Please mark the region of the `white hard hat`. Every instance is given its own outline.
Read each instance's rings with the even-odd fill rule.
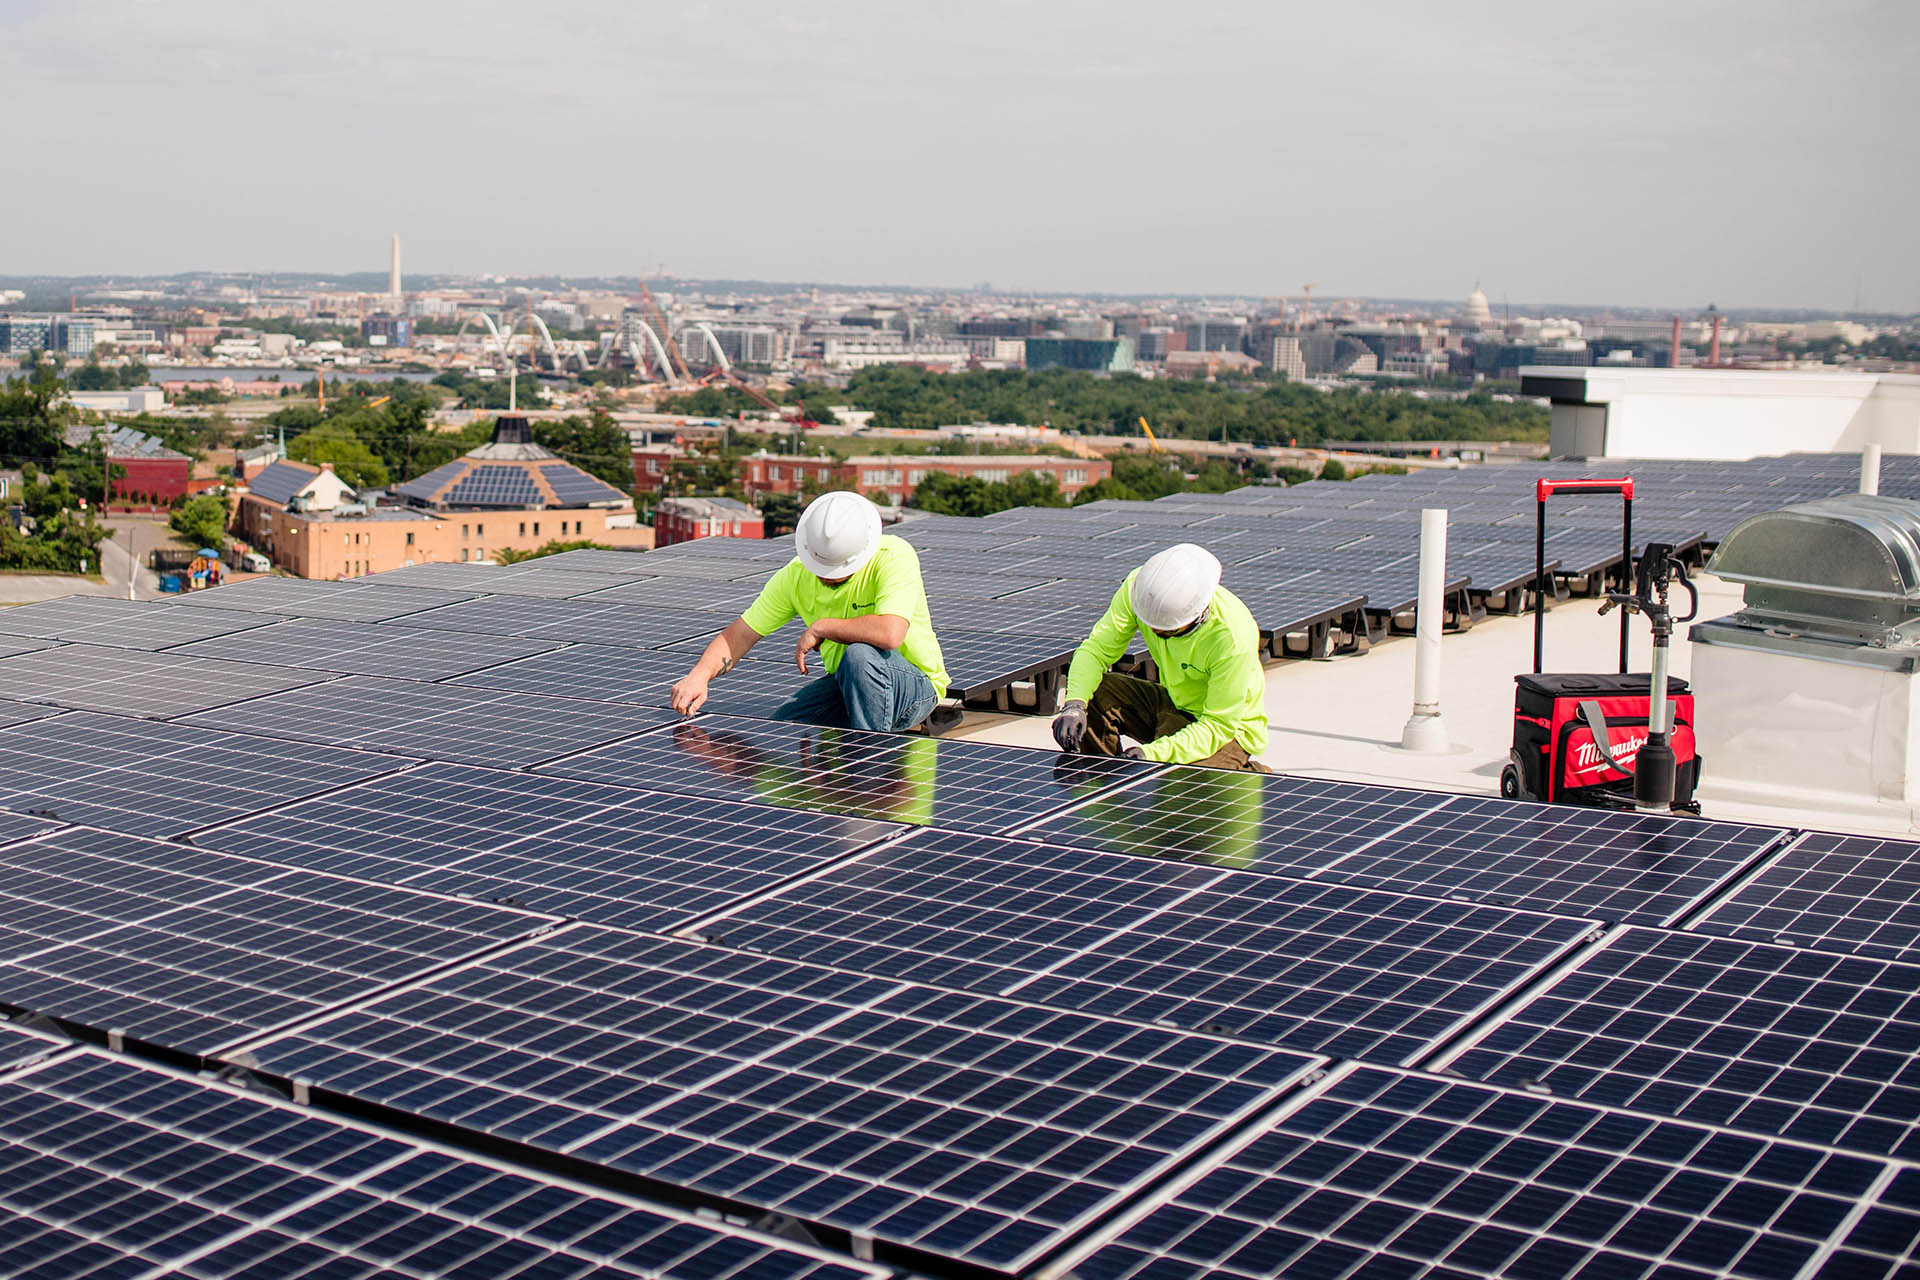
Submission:
[[[823,579],[839,579],[856,573],[873,557],[882,534],[879,510],[866,498],[851,491],[835,491],[821,495],[806,506],[797,523],[795,534],[796,554],[806,569]]]
[[[1134,575],[1129,599],[1138,621],[1156,631],[1176,631],[1192,623],[1202,616],[1221,580],[1222,568],[1216,557],[1198,545],[1184,542],[1153,555]]]

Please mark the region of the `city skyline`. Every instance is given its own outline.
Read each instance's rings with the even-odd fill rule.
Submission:
[[[938,13],[829,1],[799,13],[753,4],[643,12],[589,3],[537,23],[521,5],[346,5],[288,18],[191,3],[155,8],[111,3],[82,15],[41,0],[0,0],[0,97],[22,118],[61,102],[32,164],[43,195],[12,206],[0,275],[154,275],[314,262],[374,271],[378,245],[397,228],[412,272],[584,276],[668,273],[681,278],[927,282],[879,287],[959,288],[987,279],[1008,293],[1293,297],[1311,279],[1329,296],[1453,298],[1479,279],[1492,297],[1664,309],[1920,310],[1920,261],[1899,250],[1918,180],[1895,164],[1917,97],[1902,69],[1920,34],[1920,13],[1867,0],[1827,7],[1817,32],[1785,5],[1616,6],[1611,23],[1504,1],[1461,11],[1390,3],[1361,13],[1208,5],[1173,16],[1148,5],[974,5],[963,27]]]

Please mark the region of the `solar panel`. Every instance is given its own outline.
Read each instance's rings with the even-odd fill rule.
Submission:
[[[8,1070],[21,1064],[71,1047],[71,1041],[35,1031],[20,1025],[0,1022],[0,1070]]]
[[[0,1271],[22,1277],[97,1278],[158,1275],[208,1280],[304,1276],[319,1280],[373,1280],[377,1277],[627,1277],[654,1280],[881,1280],[881,1270],[795,1244],[456,1154],[228,1087],[88,1051],[0,1083],[0,1137],[13,1194],[0,1204]]]
[[[630,494],[570,464],[553,462],[540,467],[541,473],[554,493],[557,505],[564,507],[577,507],[600,503],[622,503],[630,500]]]
[[[366,582],[333,582],[285,577],[265,577],[167,598],[166,604],[179,606],[264,611],[300,617],[332,618],[366,622],[383,621],[471,599],[471,593],[418,587],[385,586]]]
[[[82,642],[125,648],[154,650],[266,625],[277,620],[274,616],[240,610],[202,609],[182,612],[157,604],[102,597],[74,596],[0,610],[0,631],[15,635]]]
[[[316,470],[288,463],[284,460],[277,460],[264,468],[247,483],[249,493],[271,502],[284,505],[318,476]]]
[[[64,714],[60,708],[45,706],[0,699],[0,727],[5,727]]]
[[[702,937],[744,949],[1080,1010],[1093,1015],[1192,1028],[1332,1056],[1395,1062],[1413,1060],[1593,932],[1592,922],[1145,860],[943,831],[920,832],[703,926]]]
[[[444,464],[396,487],[395,493],[424,502],[431,502],[437,490],[464,473],[467,464],[463,457]]]
[[[385,750],[427,758],[509,766],[527,765],[607,742],[673,720],[670,710],[392,680],[352,675],[328,683],[203,712],[187,719],[191,723],[325,744]]]
[[[24,936],[0,948],[0,1003],[104,1031],[115,1031],[178,1051],[197,1054],[297,1020],[554,924],[551,918],[191,850],[170,843],[76,829],[0,849],[0,872],[19,907],[10,921]],[[52,904],[64,915],[89,894],[108,899],[82,908],[93,927],[82,933],[44,918]],[[25,903],[40,907],[41,917],[30,917]],[[66,935],[47,944],[49,930]]]
[[[668,609],[682,609],[739,616],[759,594],[758,585],[672,577],[654,577],[634,582],[624,582],[579,598],[584,603],[618,603]],[[718,619],[714,626],[722,625],[726,619]]]
[[[967,1263],[1014,1273],[1279,1094],[1316,1060],[1165,1029],[1140,1027],[672,942],[577,926],[250,1049],[264,1070],[375,1103],[403,1103],[437,1119],[592,1160],[630,1174]],[[457,1062],[458,1088],[433,1088]]]
[[[1800,838],[1755,879],[1691,928],[1752,940],[1773,941],[1904,961],[1920,961],[1920,844],[1908,841],[1813,832]]]
[[[74,644],[0,659],[0,694],[75,708],[158,718],[166,718],[313,683],[324,675],[250,663],[216,661],[180,655]]]
[[[11,812],[0,810],[0,843],[15,841],[58,828],[61,824],[59,820],[42,810],[37,809],[32,798],[8,796],[6,802],[14,804],[26,812]]]
[[[523,567],[546,569],[565,569],[598,572],[619,577],[650,574],[644,551],[584,548],[541,557],[525,562]]]
[[[1637,923],[1670,923],[1728,878],[1777,843],[1783,833],[1774,828],[1458,796],[1399,831],[1321,871],[1322,877],[1335,881]]]
[[[601,645],[576,644],[492,667],[450,682],[459,685],[665,707],[668,703],[667,690],[693,666],[694,655]]]
[[[1444,1064],[1452,1074],[1503,1085],[1536,1087],[1559,1096],[1872,1154],[1909,1158],[1920,1153],[1920,1087],[1912,1066],[1920,1041],[1920,968],[1862,958],[1635,927],[1624,929],[1567,975]]]
[[[329,747],[289,751],[283,741],[183,725],[75,712],[51,721],[0,729],[0,805],[55,816],[60,820],[146,836],[171,836],[402,768],[409,760]]]
[[[1168,766],[1125,788],[1091,797],[1087,803],[1017,833],[1047,842],[1252,870],[1304,875],[1439,809],[1446,797],[1435,793],[1187,766]]]
[[[520,464],[485,465],[474,464],[465,476],[451,486],[439,500],[447,506],[462,507],[495,506],[522,507],[545,506],[545,500],[528,469]]]
[[[704,715],[665,730],[553,762],[540,771],[564,776],[927,826],[986,832],[1002,831],[1151,770],[1152,766],[1113,758],[1074,756],[992,744],[744,719],[729,715]],[[714,704],[724,708],[731,674],[714,683]]]
[[[1808,1274],[1835,1233],[1847,1233],[1849,1267],[1820,1275],[1883,1277],[1911,1253],[1917,1222],[1910,1203],[1886,1205],[1872,1229],[1849,1220],[1857,1200],[1886,1183],[1893,1171],[1878,1161],[1374,1067],[1355,1067],[1314,1089],[1272,1127],[1197,1165],[1166,1195],[1154,1197],[1061,1264],[1077,1280],[1250,1280],[1280,1276],[1581,1277],[1789,1277]]]
[[[1080,641],[1073,636],[977,633],[951,630],[937,633],[942,655],[951,680],[949,694],[956,697],[976,696],[1040,671],[1063,665],[1070,660]]]
[[[409,626],[569,642],[586,642],[642,648],[659,648],[676,641],[713,634],[721,626],[711,614],[576,600],[546,600],[502,595],[476,599],[409,618]]]
[[[557,642],[471,634],[396,624],[368,624],[329,619],[296,619],[245,632],[180,647],[176,652],[200,657],[252,661],[302,669],[435,681],[551,650]]]
[[[637,928],[673,928],[900,831],[897,825],[720,800],[691,805],[685,797],[535,775],[436,764],[332,793],[270,814],[251,817],[195,836],[199,846],[440,892],[461,894]]]
[[[519,564],[508,569],[486,589],[498,594],[553,599],[595,595],[621,580],[618,576],[586,570],[536,568]]]

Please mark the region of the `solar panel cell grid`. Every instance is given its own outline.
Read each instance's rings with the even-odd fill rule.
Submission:
[[[371,582],[334,582],[285,577],[264,577],[166,598],[168,607],[213,608],[273,612],[296,617],[321,617],[367,622],[383,621],[473,598],[470,593],[421,587],[388,586]]]
[[[0,802],[11,809],[56,815],[62,820],[140,835],[173,836],[404,767],[407,760],[327,747],[290,752],[281,741],[194,727],[74,712],[55,721],[0,729]]]
[[[83,642],[123,648],[153,650],[266,625],[279,619],[274,616],[240,610],[201,609],[181,612],[161,605],[102,597],[70,597],[0,610],[0,630],[6,634]]]
[[[1870,1154],[1910,1159],[1920,1153],[1920,1082],[1914,1066],[1920,1035],[1920,968],[1855,957],[1632,927],[1611,940],[1571,973],[1482,1036],[1447,1066],[1452,1074],[1514,1087],[1532,1083],[1559,1096]]]
[[[1016,1271],[1140,1184],[1270,1099],[1316,1060],[1158,1029],[1138,1027],[680,944],[576,927],[252,1050],[269,1071],[345,1086],[356,1096],[396,1104],[689,1188],[1005,1272]],[[432,1087],[422,1064],[463,1044],[465,1086],[455,1097]]]
[[[673,720],[673,713],[666,709],[354,676],[317,686],[204,712],[184,722],[306,741],[410,754],[426,758],[508,766],[526,765],[620,738]]]
[[[1635,923],[1669,923],[1780,840],[1779,829],[1626,813],[1583,810],[1473,797],[1456,797],[1417,824],[1347,856],[1318,873],[1327,880]]]
[[[752,950],[1081,1010],[1090,1014],[1192,1028],[1333,1056],[1397,1062],[1415,1057],[1592,931],[1589,922],[1199,868],[1008,840],[926,831],[740,910],[704,928],[704,937]]]
[[[147,891],[119,895],[89,912],[95,927],[57,939],[38,938],[58,926],[44,920],[0,952],[0,1001],[18,1008],[192,1052],[204,1052],[369,993],[377,988],[552,925],[548,918],[202,853],[179,856],[167,843],[68,831],[0,851],[0,866],[17,900],[49,906],[110,884],[134,884]]]
[[[556,648],[558,642],[479,635],[395,624],[367,624],[328,619],[297,619],[234,635],[182,646],[177,652],[200,657],[243,660],[336,673],[387,676],[425,681],[440,680]]]
[[[706,715],[665,730],[543,765],[540,772],[670,791],[958,830],[1000,831],[1149,771],[1150,767],[1125,760],[1057,754],[1018,748],[782,722],[762,723],[734,716]],[[715,683],[714,705],[725,711],[736,672]]]
[[[557,778],[436,764],[342,791],[269,815],[240,821],[195,837],[205,847],[445,893],[457,893],[631,927],[671,929],[901,830],[897,825],[719,800],[690,805],[685,797]]]
[[[1248,1280],[1278,1276],[1752,1277],[1772,1280],[1801,1275],[1818,1260],[1830,1234],[1846,1227],[1856,1199],[1884,1184],[1890,1171],[1879,1162],[1541,1098],[1374,1068],[1361,1068],[1331,1081],[1266,1133],[1206,1169],[1089,1256],[1072,1258],[1070,1274],[1085,1280]],[[1847,1257],[1859,1267],[1821,1275],[1891,1276],[1913,1250],[1916,1219],[1911,1206],[1887,1197],[1871,1228],[1864,1219],[1848,1233]]]
[[[426,1148],[382,1132],[87,1052],[0,1085],[0,1133],[10,1186],[32,1188],[22,1200],[0,1201],[0,1269],[14,1276],[115,1277],[149,1274],[209,1280],[301,1276],[339,1280],[382,1277],[646,1277],[650,1280],[880,1280],[878,1269],[661,1209],[646,1207]]]
[[[680,640],[709,635],[718,629],[713,615],[692,610],[656,609],[593,599],[549,600],[500,595],[475,599],[407,619],[410,626],[564,642],[586,642],[642,648],[659,648]]]
[[[321,674],[250,663],[213,661],[194,657],[88,645],[71,644],[0,659],[0,694],[75,708],[156,718],[167,718],[308,684],[327,678]]]
[[[1920,961],[1920,845],[1908,841],[1818,833],[1802,837],[1753,881],[1695,925],[1694,929],[1752,940],[1774,941],[1897,960]]]

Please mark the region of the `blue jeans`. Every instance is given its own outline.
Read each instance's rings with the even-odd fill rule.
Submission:
[[[939,700],[929,677],[897,652],[859,643],[848,645],[835,672],[811,681],[772,713],[771,719],[812,723],[826,726],[892,732],[908,730],[926,719]]]

